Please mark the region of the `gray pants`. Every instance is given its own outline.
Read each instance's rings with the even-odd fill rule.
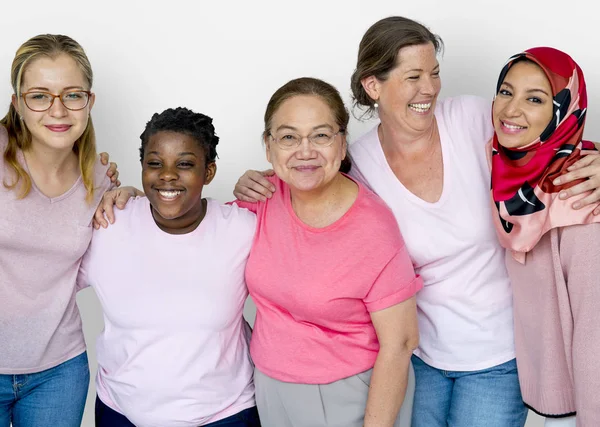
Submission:
[[[255,369],[254,381],[256,390],[256,401],[262,427],[362,427],[372,370],[365,371],[356,375],[324,385],[287,383],[276,380]],[[400,427],[400,416],[394,426]]]

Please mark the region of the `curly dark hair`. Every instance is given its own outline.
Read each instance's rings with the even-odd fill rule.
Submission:
[[[140,136],[141,141],[140,154],[140,161],[143,162],[145,149],[151,136],[162,131],[168,131],[186,134],[194,138],[203,149],[206,157],[206,164],[214,162],[217,157],[216,147],[219,141],[219,137],[215,134],[215,130],[212,123],[213,119],[210,117],[200,113],[196,113],[184,107],[179,107],[174,109],[170,108],[160,113],[155,113],[147,124],[145,130]]]

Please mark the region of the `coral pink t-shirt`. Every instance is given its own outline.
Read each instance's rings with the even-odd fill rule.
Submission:
[[[393,214],[380,198],[360,183],[358,197],[350,208],[339,220],[324,228],[314,228],[303,223],[296,215],[292,207],[289,186],[274,176],[271,180],[276,187],[273,197],[265,202],[251,203],[235,201],[239,205],[257,213],[257,231],[246,269],[246,284],[258,310],[251,342],[251,354],[256,367],[265,374],[280,381],[310,384],[325,384],[357,374],[373,367],[379,350],[379,344],[369,313],[390,307],[410,298],[422,287],[422,280],[416,276]]]

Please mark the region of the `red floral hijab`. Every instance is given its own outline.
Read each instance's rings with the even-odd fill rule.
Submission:
[[[553,228],[600,221],[600,217],[592,214],[595,204],[575,211],[571,207],[575,199],[563,200],[558,198],[559,191],[576,185],[580,180],[556,187],[551,182],[563,173],[585,153],[597,150],[590,141],[582,141],[587,105],[587,98],[585,80],[581,69],[570,56],[556,49],[538,46],[510,58],[500,74],[497,86],[497,94],[511,66],[520,60],[527,59],[537,64],[545,73],[552,87],[553,103],[553,118],[539,137],[526,146],[509,150],[499,145],[496,133],[491,141],[492,197],[499,214],[495,222],[497,233],[502,245],[518,253],[525,253],[531,250],[546,232]],[[524,254],[515,254],[515,259],[523,258]]]

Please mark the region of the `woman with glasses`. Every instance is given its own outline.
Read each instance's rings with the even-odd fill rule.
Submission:
[[[351,167],[347,154],[346,132],[349,116],[337,90],[325,82],[310,77],[289,81],[274,93],[266,108],[264,138],[267,159],[272,165],[276,175],[269,180],[277,189],[273,198],[259,203],[235,202],[257,214],[258,227],[246,270],[246,282],[258,310],[251,345],[251,353],[255,366],[256,399],[262,423],[267,426],[393,426],[405,394],[410,356],[418,343],[415,294],[423,284],[416,275],[392,213],[374,193],[344,173]]]
[[[11,77],[14,93],[8,113],[0,122],[0,207],[0,427],[71,426],[80,426],[89,383],[89,371],[81,322],[75,299],[77,274],[82,256],[89,245],[92,233],[91,221],[97,204],[112,182],[107,175],[116,180],[115,167],[109,170],[99,162],[96,154],[95,139],[90,113],[94,103],[91,66],[81,46],[69,37],[57,35],[42,35],[30,39],[19,48],[13,61]]]

